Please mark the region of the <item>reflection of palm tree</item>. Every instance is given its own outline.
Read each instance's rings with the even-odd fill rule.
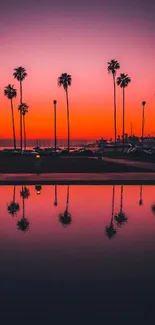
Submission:
[[[155,205],[154,203],[151,207],[151,211],[152,211],[154,215],[155,213]]]
[[[22,217],[17,223],[17,228],[22,231],[25,232],[29,229],[29,222],[27,218],[25,218],[25,199],[27,199],[30,194],[28,196],[28,191],[29,191],[27,188],[22,186],[21,196],[22,198],[22,202],[23,210]],[[26,192],[27,194],[25,194]]]
[[[69,185],[67,188],[67,195],[66,204],[66,208],[64,212],[64,213],[59,215],[59,220],[64,227],[66,227],[71,224],[72,220],[71,215],[68,211],[69,201]]]
[[[16,187],[14,185],[13,194],[13,199],[10,204],[11,205],[8,205],[7,209],[10,215],[15,216],[13,215],[17,215],[16,214],[19,210],[19,204],[15,202],[15,191]]]
[[[139,206],[142,206],[143,204],[143,199],[142,195],[143,197],[142,190],[142,184],[140,187],[140,195]]]
[[[112,213],[110,225],[106,227],[105,232],[106,230],[106,234],[109,239],[113,238],[116,234],[116,229],[114,227],[113,220],[114,214],[114,210],[115,194],[115,186],[113,185],[112,201]]]
[[[21,190],[20,194],[23,199],[28,199],[29,195],[30,197],[30,192],[28,188],[26,186],[22,186],[22,192]]]
[[[54,206],[57,206],[58,205],[57,196],[57,185],[55,185],[55,193]]]
[[[123,211],[123,184],[121,187],[121,193],[120,208],[120,212],[117,214],[116,214],[114,218],[117,224],[118,227],[119,225],[119,227],[123,225],[127,222],[128,219]]]

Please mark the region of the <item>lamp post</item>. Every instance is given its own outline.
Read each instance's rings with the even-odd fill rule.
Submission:
[[[142,147],[143,149],[144,135],[144,128],[145,118],[144,120],[145,111],[144,113],[145,109],[146,101],[143,101],[142,104]]]
[[[57,101],[55,100],[53,100],[54,108],[54,142],[55,150],[56,152],[57,144],[56,129],[56,109]]]

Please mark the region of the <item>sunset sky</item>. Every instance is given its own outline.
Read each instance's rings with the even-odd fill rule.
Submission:
[[[10,82],[19,90],[19,84],[13,77],[13,69],[21,65],[27,70],[28,75],[23,84],[23,101],[29,105],[29,112],[27,116],[27,138],[53,138],[53,99],[57,99],[57,132],[59,138],[67,138],[66,107],[64,90],[57,85],[57,79],[63,71],[72,75],[72,85],[69,89],[70,112],[71,118],[71,139],[94,139],[113,136],[113,89],[112,76],[107,73],[107,62],[112,59],[119,60],[121,68],[119,72],[128,73],[132,80],[126,91],[126,120],[125,131],[130,133],[130,122],[133,122],[133,133],[141,135],[142,100],[146,100],[146,121],[145,134],[155,135],[155,86],[154,82],[155,68],[155,3],[151,0],[132,0],[128,1],[120,0],[25,0],[2,0],[0,4],[0,62],[1,66],[0,79],[0,117],[1,123],[0,138],[12,138],[12,132],[11,115],[9,101],[3,96],[4,88]],[[122,112],[122,91],[117,87],[118,134],[121,134]],[[17,138],[19,138],[19,114],[17,109],[19,102],[19,95],[14,102]]]

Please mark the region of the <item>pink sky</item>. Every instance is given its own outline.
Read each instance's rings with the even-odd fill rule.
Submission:
[[[27,116],[27,138],[36,138],[36,133],[40,137],[53,138],[53,99],[57,99],[58,138],[67,138],[66,110],[64,90],[57,86],[57,79],[62,72],[66,72],[72,75],[72,85],[69,90],[69,94],[71,118],[71,138],[88,138],[113,137],[113,89],[112,78],[107,72],[107,62],[113,58],[119,60],[121,68],[120,72],[128,73],[132,80],[126,91],[126,120],[125,131],[130,133],[130,124],[132,120],[134,133],[141,135],[141,103],[143,99],[147,102],[146,115],[145,134],[155,135],[154,121],[155,117],[155,92],[154,81],[155,67],[154,60],[155,54],[153,17],[151,11],[147,11],[145,7],[138,11],[138,7],[135,7],[135,11],[124,7],[119,12],[110,11],[110,7],[102,8],[97,0],[96,11],[92,5],[89,10],[67,7],[71,9],[64,11],[56,7],[41,6],[30,11],[31,6],[19,8],[19,12],[23,13],[17,21],[17,12],[7,12],[6,8],[3,8],[3,16],[0,25],[0,34],[1,48],[0,55],[1,69],[0,86],[1,108],[0,112],[1,124],[0,137],[7,138],[12,136],[11,119],[9,102],[3,95],[3,89],[10,82],[19,90],[19,83],[13,79],[13,69],[21,65],[27,70],[28,76],[23,84],[23,99],[29,106],[29,112]],[[122,113],[122,93],[118,87],[117,92],[118,132],[121,133]],[[15,113],[17,136],[19,138],[19,115],[17,108],[19,101],[19,96],[15,101]]]

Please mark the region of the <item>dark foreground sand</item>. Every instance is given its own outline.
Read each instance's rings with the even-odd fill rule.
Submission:
[[[121,164],[117,164],[112,162],[106,162],[97,159],[84,157],[55,157],[49,156],[43,157],[37,160],[36,157],[28,156],[0,156],[0,173],[34,173],[38,172],[43,173],[104,173],[125,172],[123,173],[130,172],[150,172],[150,170],[146,168],[139,168],[134,166],[126,166]]]

